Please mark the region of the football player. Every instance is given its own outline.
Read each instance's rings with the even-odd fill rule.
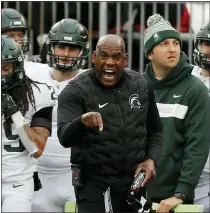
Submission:
[[[84,72],[83,68],[90,51],[90,44],[87,31],[84,26],[73,19],[63,19],[52,26],[51,30],[49,32],[46,42],[46,52],[41,53],[42,61],[47,60],[47,65],[38,71],[34,68],[34,70],[30,69],[27,74],[29,76],[33,79],[38,81],[49,82],[53,85],[57,96],[58,96],[65,86],[73,79],[81,73]],[[32,209],[33,212],[64,212],[64,207],[66,202],[75,203],[75,198],[74,189],[72,185],[72,174],[70,162],[70,149],[63,148],[60,144],[57,135],[57,104],[53,109],[52,128],[52,134],[49,138],[42,156],[38,160],[38,171],[41,182],[43,186],[41,190],[37,191],[33,200]]]
[[[10,8],[4,8],[6,9],[2,9],[1,14],[2,25],[1,26],[2,34],[7,35],[10,37],[11,37],[18,43],[19,43],[24,54],[25,55],[29,54],[28,53],[29,47],[28,39],[29,35],[29,27],[25,19],[17,10]]]
[[[32,198],[37,185],[34,182],[34,173],[36,170],[37,163],[36,159],[42,155],[47,139],[51,132],[52,114],[52,107],[54,106],[56,98],[54,89],[48,85],[43,83],[43,84],[33,81],[25,75],[24,66],[24,56],[19,44],[16,43],[13,39],[6,35],[2,35],[1,39],[1,86],[2,94],[1,99],[2,121],[2,212],[30,212],[31,208]]]
[[[36,66],[36,69],[39,70],[41,66],[43,65],[39,63],[35,63],[29,60],[28,53],[30,45],[28,40],[30,32],[30,28],[27,23],[26,20],[21,13],[20,14],[17,10],[10,8],[5,8],[1,10],[1,32],[3,35],[7,35],[12,38],[19,44],[20,44],[22,50],[24,54],[24,67],[26,71],[32,67]]]
[[[192,72],[193,75],[197,77],[202,81],[203,81],[206,86],[208,89],[210,95],[210,22],[209,22],[200,29],[196,36],[194,46],[195,46],[194,53],[194,61],[197,66],[195,66]]]

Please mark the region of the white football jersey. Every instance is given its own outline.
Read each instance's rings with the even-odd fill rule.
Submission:
[[[57,136],[57,102],[53,109],[52,126],[52,132],[51,137],[49,137],[42,155],[38,160],[38,166],[37,170],[44,173],[60,173],[64,172],[69,171],[71,170],[70,163],[70,148],[65,148],[61,145]],[[56,95],[59,96],[59,95],[64,88],[69,82],[69,81],[74,79],[72,77],[72,79],[59,82],[53,79],[52,78],[51,74],[52,70],[52,68],[45,64],[39,67],[41,69],[37,70],[37,67],[32,68],[28,69],[26,73],[31,79],[41,82],[49,82],[54,88],[56,92]],[[85,71],[85,70],[80,69],[74,78],[81,73]]]
[[[36,66],[37,67],[41,65],[43,65],[43,64],[36,62],[25,60],[24,61],[24,68],[26,72],[32,68],[33,70]]]
[[[192,73],[192,75],[193,75],[201,80],[208,89],[209,93],[209,97],[210,95],[210,77],[205,77],[201,75],[201,68],[197,66],[194,66]],[[204,168],[204,171],[210,173],[210,154],[209,154],[206,164]]]
[[[37,164],[37,160],[29,157],[29,154],[24,147],[20,141],[15,127],[12,122],[5,122],[4,116],[2,116],[2,182],[10,182],[23,181],[28,179],[32,177],[34,171],[36,171]],[[25,117],[26,122],[30,125],[33,115],[41,109],[47,107],[54,106],[57,98],[55,98],[55,92],[52,87],[49,87],[49,85],[43,84],[36,84],[38,88],[34,85],[32,85],[35,101],[35,109],[29,102],[29,108],[24,117]]]

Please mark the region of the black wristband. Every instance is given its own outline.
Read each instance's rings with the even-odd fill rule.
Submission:
[[[177,192],[173,194],[175,195],[174,196],[180,199],[184,202],[186,201],[186,196],[182,193]]]

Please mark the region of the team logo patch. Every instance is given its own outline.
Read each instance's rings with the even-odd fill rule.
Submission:
[[[13,57],[10,53],[8,56],[8,59],[11,59]]]
[[[141,106],[141,104],[139,100],[139,95],[137,94],[132,94],[129,98],[129,103],[132,109],[133,108],[140,108]]]
[[[154,38],[156,41],[159,37],[159,34],[157,33],[154,34]]]

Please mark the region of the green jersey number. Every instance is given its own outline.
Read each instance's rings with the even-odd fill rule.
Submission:
[[[16,140],[20,137],[17,135],[13,135],[12,132],[11,127],[12,129],[12,120],[10,119],[6,121],[3,124],[5,132],[6,137],[7,139],[13,141],[11,140]],[[8,152],[22,152],[26,149],[25,148],[22,143],[20,139],[19,140],[19,146],[17,147],[13,147],[10,145],[4,145],[4,149]]]

